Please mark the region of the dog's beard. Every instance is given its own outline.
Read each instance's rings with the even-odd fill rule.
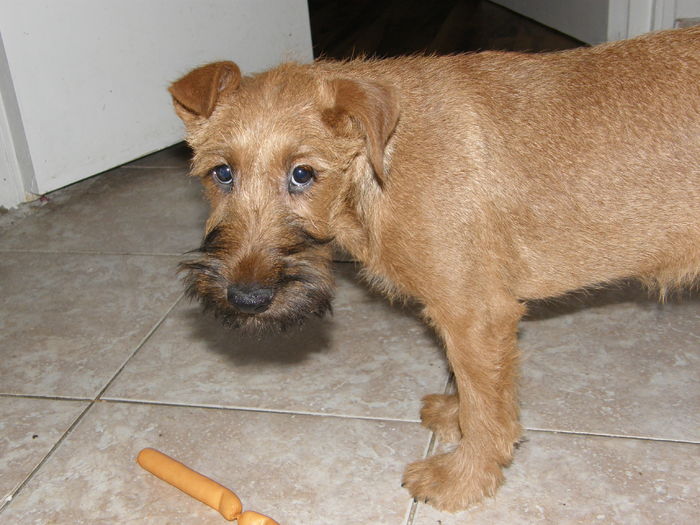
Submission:
[[[222,256],[225,248],[219,244],[219,231],[215,228],[207,237],[200,248],[192,253],[200,256],[190,261],[183,261],[178,269],[183,275],[187,295],[200,301],[206,311],[211,311],[225,326],[255,332],[284,330],[301,324],[310,316],[322,317],[326,312],[332,311],[333,288],[330,249],[327,245],[330,240],[320,240],[302,231],[297,242],[278,250],[280,270],[272,287],[276,293],[268,309],[261,313],[251,314],[242,313],[228,302],[227,293],[230,283],[223,274],[224,265]]]

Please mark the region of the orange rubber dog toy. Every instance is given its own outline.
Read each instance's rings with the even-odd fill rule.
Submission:
[[[230,521],[237,520],[239,525],[279,525],[277,522],[268,517],[253,511],[242,512],[242,504],[237,495],[229,489],[189,468],[176,460],[154,449],[146,448],[141,451],[136,459],[139,465],[157,477],[179,489],[194,498],[218,511],[224,518]]]

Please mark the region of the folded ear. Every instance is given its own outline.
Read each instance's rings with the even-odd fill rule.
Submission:
[[[198,119],[207,118],[211,115],[222,93],[233,91],[239,87],[241,76],[240,70],[235,63],[228,61],[223,61],[202,66],[192,71],[172,84],[169,89],[172,96],[176,112],[185,123],[189,124]]]
[[[384,169],[384,154],[386,145],[397,123],[399,115],[399,106],[398,97],[394,89],[388,86],[370,81],[360,81],[345,79],[337,79],[331,82],[335,97],[335,106],[327,112],[327,122],[333,126],[338,126],[341,119],[345,116],[358,123],[365,134],[368,158],[380,185],[383,185]]]

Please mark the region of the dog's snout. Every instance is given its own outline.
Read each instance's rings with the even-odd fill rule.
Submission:
[[[268,309],[274,297],[274,290],[271,288],[262,287],[258,285],[244,284],[246,285],[230,285],[227,290],[227,298],[229,303],[238,310],[243,313],[250,314],[262,313]]]

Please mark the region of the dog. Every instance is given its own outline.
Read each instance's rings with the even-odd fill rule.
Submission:
[[[458,55],[286,63],[264,73],[243,77],[236,63],[225,61],[201,66],[172,84],[169,90],[193,151],[192,174],[201,179],[212,208],[198,255],[182,264],[188,289],[228,325],[251,330],[281,329],[329,310],[333,293],[332,258],[338,245],[360,262],[369,284],[393,299],[414,300],[443,342],[456,384],[456,395],[427,395],[421,413],[422,423],[454,449],[408,465],[402,482],[413,497],[446,511],[461,510],[495,493],[522,433],[516,391],[518,372],[517,328],[528,301],[559,296],[570,291],[628,278],[638,278],[662,294],[696,282],[700,271],[700,27],[655,33],[630,40],[561,52],[538,54],[491,52]]]

